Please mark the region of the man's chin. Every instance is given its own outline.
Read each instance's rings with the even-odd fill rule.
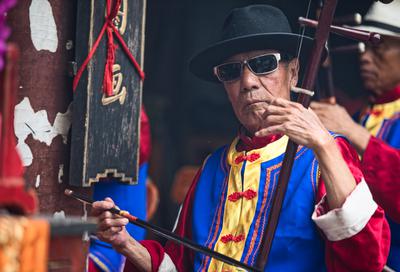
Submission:
[[[365,80],[363,83],[363,85],[366,91],[373,96],[378,96],[382,93],[381,92],[375,82],[374,82],[370,80]]]

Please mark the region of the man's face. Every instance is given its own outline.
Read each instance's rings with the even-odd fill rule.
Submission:
[[[278,97],[290,100],[290,87],[297,84],[298,72],[297,58],[289,62],[280,61],[277,70],[269,74],[258,76],[254,74],[244,65],[241,77],[237,80],[230,82],[224,82],[224,86],[237,117],[241,123],[251,134],[260,129],[259,125],[269,101]],[[250,58],[268,53],[275,53],[278,51],[272,50],[263,50],[261,51],[254,51],[238,54],[231,57],[226,62],[246,60]]]
[[[396,38],[384,36],[383,38],[383,42],[376,46],[368,46],[365,52],[360,55],[360,70],[364,85],[365,88],[376,96],[380,95],[387,91],[390,91],[400,83],[400,38]]]

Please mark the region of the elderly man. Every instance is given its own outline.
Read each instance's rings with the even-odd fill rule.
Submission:
[[[362,157],[362,171],[375,199],[384,209],[390,218],[389,222],[391,227],[392,235],[391,251],[389,256],[388,265],[396,270],[400,270],[400,167],[400,38],[400,21],[398,17],[400,13],[400,1],[395,1],[390,4],[375,3],[366,15],[364,23],[360,28],[366,30],[372,31],[382,34],[383,42],[377,46],[368,46],[365,52],[360,55],[360,66],[365,89],[370,93],[370,104],[364,108],[356,119],[359,123],[354,122],[343,107],[336,105],[330,105],[319,103],[310,104],[326,127],[331,130],[346,136]]]
[[[239,135],[232,143],[219,149],[207,158],[192,184],[181,210],[175,233],[191,239],[200,244],[250,265],[255,265],[270,210],[271,198],[274,193],[286,145],[289,138],[300,144],[267,267],[268,271],[363,271],[381,271],[387,258],[390,236],[383,212],[374,202],[360,170],[358,156],[345,139],[336,136],[327,131],[312,110],[303,108],[300,104],[289,101],[290,86],[296,86],[298,79],[299,61],[295,56],[299,37],[291,32],[287,19],[281,11],[268,5],[255,5],[233,10],[225,21],[221,40],[203,51],[191,60],[190,70],[196,75],[205,80],[222,82],[236,115],[242,125]],[[154,241],[137,242],[125,232],[126,219],[111,215],[107,210],[115,205],[111,199],[94,203],[94,214],[99,216],[98,237],[112,244],[114,248],[127,257],[125,271],[238,271],[233,267],[170,242],[164,247]],[[303,42],[305,51],[310,51],[312,40],[307,37]]]

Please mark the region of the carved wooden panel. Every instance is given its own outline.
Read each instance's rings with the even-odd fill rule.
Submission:
[[[141,100],[141,94],[142,84],[136,70],[114,37],[114,41],[117,46],[115,63],[113,67],[113,94],[107,97],[102,93],[103,79],[107,50],[107,35],[105,34],[81,78],[74,94],[73,106],[70,175],[70,184],[76,186],[89,186],[93,183],[107,177],[115,177],[126,183],[133,184],[137,181],[138,167],[138,146],[139,138],[138,130]],[[89,53],[104,24],[106,11],[106,1],[86,0],[80,0],[77,9],[76,50],[76,63],[80,66]],[[145,0],[122,0],[120,9],[114,23],[139,65],[143,65],[143,50],[145,7]]]

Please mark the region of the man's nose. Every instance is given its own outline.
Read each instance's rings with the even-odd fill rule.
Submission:
[[[260,82],[258,76],[251,72],[251,70],[246,66],[248,65],[244,65],[242,75],[241,77],[242,87],[241,89],[244,91],[249,91],[254,89],[258,89],[260,86]]]

